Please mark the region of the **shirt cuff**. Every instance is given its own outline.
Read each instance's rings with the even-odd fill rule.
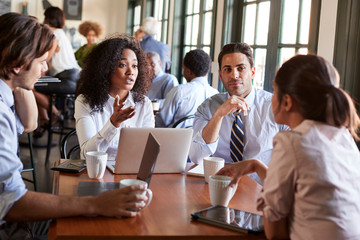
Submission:
[[[116,136],[118,129],[111,123],[110,119],[109,119],[104,126],[99,132],[98,134],[108,142],[112,142],[110,141]]]
[[[278,221],[279,220],[283,217],[276,213],[271,207],[267,205],[263,196],[264,194],[262,189],[261,197],[257,199],[257,209],[258,211],[262,211],[264,216],[270,222]]]

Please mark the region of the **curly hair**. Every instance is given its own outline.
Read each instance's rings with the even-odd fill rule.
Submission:
[[[96,22],[88,21],[86,21],[80,24],[78,29],[79,33],[86,37],[86,36],[92,29],[95,33],[97,38],[98,38],[102,35],[103,31],[103,29],[102,25]]]
[[[192,50],[187,53],[186,54],[184,58],[183,63],[186,67],[190,69],[192,73],[194,73],[197,77],[204,76],[209,72],[211,63],[211,59],[209,55],[207,53],[200,49],[194,49],[196,50]]]
[[[83,94],[86,103],[89,104],[93,112],[102,111],[105,104],[109,97],[109,93],[111,84],[111,76],[116,70],[121,60],[122,54],[125,49],[129,49],[135,52],[138,63],[138,75],[132,91],[135,102],[144,102],[144,97],[151,84],[151,80],[149,72],[149,67],[144,54],[140,46],[133,37],[123,34],[115,34],[108,37],[97,45],[93,49],[84,60],[84,67],[80,74],[80,78],[77,84],[76,96]]]

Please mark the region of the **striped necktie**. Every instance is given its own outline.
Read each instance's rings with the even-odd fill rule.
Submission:
[[[230,145],[230,151],[232,160],[235,162],[241,161],[243,159],[244,141],[244,128],[243,123],[240,117],[241,110],[238,110],[236,113],[235,119],[233,123],[231,134]]]

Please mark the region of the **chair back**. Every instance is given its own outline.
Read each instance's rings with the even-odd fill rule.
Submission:
[[[184,117],[180,119],[176,122],[173,124],[172,128],[177,128],[178,126],[182,128],[192,128],[193,122],[193,118],[195,117],[193,113],[192,115],[189,115]]]
[[[77,135],[76,129],[73,129],[65,135],[66,136],[62,139],[60,151],[61,158],[68,159],[80,159],[80,148]]]

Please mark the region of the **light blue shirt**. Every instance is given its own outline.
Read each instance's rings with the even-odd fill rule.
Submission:
[[[218,91],[210,86],[207,81],[207,77],[198,77],[193,79],[189,82],[178,86],[173,88],[167,95],[160,113],[157,114],[155,118],[155,127],[172,127],[174,123],[184,117],[195,113],[198,106],[206,99],[218,93]],[[193,119],[190,119],[177,126],[181,128],[192,124]]]
[[[13,204],[15,202],[21,198],[27,191],[21,176],[21,172],[23,165],[17,154],[18,146],[18,133],[23,127],[19,125],[20,121],[11,108],[14,104],[14,97],[11,89],[4,81],[0,79],[0,152],[0,224],[2,224],[4,218]]]
[[[249,94],[245,99],[250,107],[247,116],[241,115],[244,125],[245,134],[244,139],[245,143],[244,148],[244,160],[253,158],[258,159],[267,165],[269,164],[273,147],[272,143],[273,137],[280,131],[290,129],[284,125],[280,125],[276,123],[272,112],[271,103],[272,94],[263,90],[253,88]],[[227,92],[218,94],[208,99],[200,105],[195,115],[193,127],[194,133],[189,155],[190,160],[195,163],[201,163],[204,157],[211,156],[220,157],[225,159],[225,163],[232,163],[230,152],[230,142],[232,125],[236,115],[233,113],[224,117],[221,126],[218,139],[214,143],[206,144],[202,136],[203,129],[208,123],[217,109],[231,96]],[[261,182],[256,174],[251,174],[250,177],[259,182]]]
[[[177,78],[173,75],[165,73],[161,71],[159,75],[155,77],[152,81],[152,84],[147,94],[146,94],[149,98],[151,100],[159,100],[161,105],[160,105],[162,108],[163,103],[168,92],[174,87],[178,85],[179,85],[178,82]]]

